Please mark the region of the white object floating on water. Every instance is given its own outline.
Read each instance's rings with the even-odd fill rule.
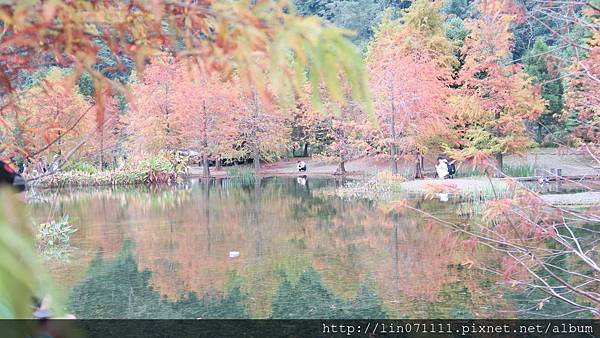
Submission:
[[[229,257],[232,258],[239,257],[240,253],[239,251],[230,251],[229,253]]]
[[[449,198],[449,194],[447,193],[438,193],[438,196],[441,202],[448,202]]]

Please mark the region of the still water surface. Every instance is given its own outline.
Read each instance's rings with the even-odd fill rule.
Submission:
[[[33,204],[33,215],[39,221],[56,219],[66,214],[79,229],[72,239],[72,252],[49,260],[47,264],[59,286],[68,297],[67,310],[82,318],[483,318],[522,317],[515,310],[527,303],[527,293],[512,291],[496,276],[475,267],[469,268],[471,262],[495,266],[497,259],[493,253],[467,249],[463,238],[415,213],[394,211],[391,203],[342,199],[332,194],[339,181],[310,178],[304,183],[292,178],[269,178],[255,181],[217,180],[210,183],[194,182],[175,188],[126,187],[45,192],[43,199]],[[410,203],[437,216],[467,225],[470,217],[463,204],[411,197]],[[544,311],[553,311],[549,304]]]

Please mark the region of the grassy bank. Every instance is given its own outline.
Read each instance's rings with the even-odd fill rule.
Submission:
[[[142,172],[114,171],[110,171],[91,174],[89,173],[74,171],[67,172],[59,172],[39,179],[33,182],[31,185],[36,187],[51,188],[57,188],[71,186],[100,186],[119,185],[142,184],[148,183],[149,174]]]
[[[171,184],[176,182],[178,178],[176,166],[167,160],[156,158],[152,158],[146,160],[140,161],[133,165],[129,165],[118,169],[101,171],[97,170],[92,166],[83,164],[71,165],[66,166],[66,170],[55,173],[33,180],[28,184],[31,186],[45,188],[57,188],[75,186],[108,186],[125,185],[148,184]]]
[[[510,196],[512,193],[505,180],[492,178],[481,177],[461,178],[446,180],[433,179],[413,180],[408,180],[401,176],[383,172],[375,176],[365,179],[348,182],[344,187],[338,188],[336,194],[341,197],[346,198],[365,198],[375,200],[389,200],[401,198],[407,195],[421,195],[431,197],[437,197],[441,194],[465,200],[486,200]]]
[[[532,165],[518,164],[513,165],[505,165],[503,169],[503,173],[507,176],[512,177],[527,177],[535,175],[535,167]],[[465,178],[470,177],[483,178],[487,177],[485,171],[478,167],[466,166],[462,167],[459,167],[455,176],[457,178]]]

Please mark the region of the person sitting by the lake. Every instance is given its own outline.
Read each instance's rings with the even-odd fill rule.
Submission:
[[[307,171],[307,167],[305,162],[303,161],[298,161],[297,164],[297,168],[299,172],[305,172]]]
[[[0,161],[0,186],[9,185],[15,188],[19,191],[25,190],[25,185],[26,183],[22,176],[15,172],[16,171],[3,161]]]
[[[448,177],[452,179],[456,172],[456,168],[455,164],[456,160],[451,160],[451,161],[447,158],[443,159],[446,161],[448,169]]]
[[[442,179],[453,178],[454,174],[456,173],[456,169],[455,164],[456,160],[451,160],[445,156],[440,156],[437,158],[436,171],[436,176]],[[444,176],[439,176],[442,174],[447,174]],[[441,172],[437,169],[440,168]],[[445,165],[445,169],[443,168]]]
[[[449,177],[448,161],[442,157],[438,157],[437,162],[435,166],[437,177],[441,179],[445,179]]]

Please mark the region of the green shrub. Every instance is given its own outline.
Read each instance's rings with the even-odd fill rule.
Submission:
[[[67,164],[64,168],[65,171],[75,171],[85,173],[92,174],[97,172],[97,168],[92,164],[88,162],[82,161],[74,161],[76,162],[71,162]]]
[[[167,172],[176,170],[172,162],[165,158],[157,157],[153,157],[139,162],[137,166],[140,170],[162,171]]]
[[[57,188],[69,186],[97,186],[147,184],[175,183],[177,179],[177,174],[173,171],[167,171],[147,169],[143,170],[139,169],[138,170],[128,169],[130,170],[108,171],[103,171],[92,174],[74,171],[58,173],[40,178],[31,184],[38,187],[53,188]]]
[[[77,231],[77,228],[71,225],[67,214],[58,220],[45,223],[41,223],[36,226],[37,230],[37,236],[36,234],[38,251],[44,259],[52,261],[68,262],[75,248],[71,246],[70,239],[71,235]]]
[[[4,319],[27,318],[31,316],[31,298],[39,292],[39,286],[37,282],[37,274],[43,272],[43,268],[39,261],[39,257],[33,245],[33,239],[31,229],[27,227],[28,221],[25,216],[25,203],[19,203],[13,192],[6,188],[0,188],[0,197],[2,201],[0,205],[0,230],[2,234],[0,238],[0,265],[2,269],[0,276],[0,294],[4,295],[0,301],[0,317]]]

